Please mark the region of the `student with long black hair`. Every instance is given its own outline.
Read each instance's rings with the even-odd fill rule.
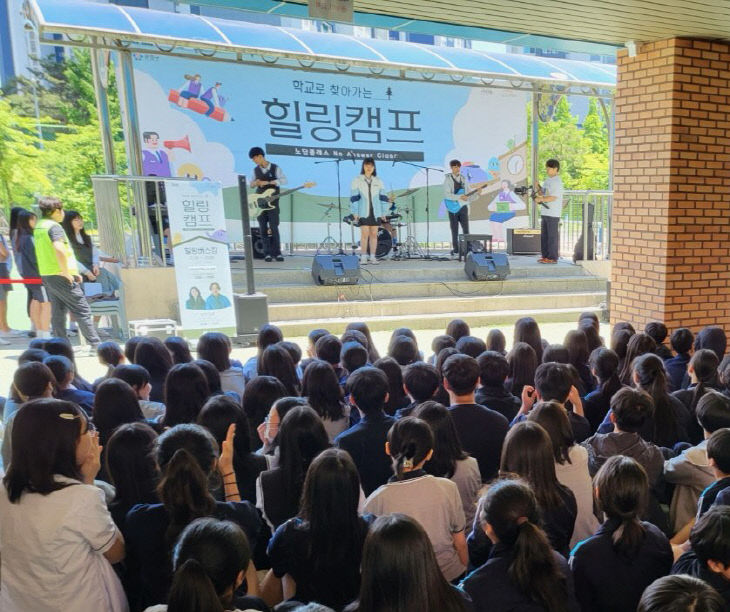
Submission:
[[[286,349],[279,344],[275,344],[267,347],[262,352],[257,364],[257,373],[259,376],[263,375],[274,376],[283,384],[288,396],[299,396],[301,391],[301,387],[294,363],[290,355]]]
[[[34,236],[34,230],[38,216],[30,211],[19,208],[17,214],[17,229],[15,236],[11,236],[17,269],[24,280],[32,279],[37,281],[41,278],[35,251]],[[28,314],[37,337],[42,339],[51,337],[50,330],[51,306],[47,293],[42,284],[29,284],[25,285],[28,296]]]
[[[155,442],[155,457],[161,475],[157,491],[162,504],[146,504],[133,507],[126,516],[124,532],[128,547],[127,574],[128,593],[132,609],[142,608],[167,601],[167,596],[172,580],[170,557],[174,544],[185,527],[197,518],[214,517],[233,521],[244,530],[253,549],[261,526],[261,520],[254,506],[240,499],[233,463],[235,426],[230,427],[219,456],[218,446],[212,435],[203,427],[193,424],[180,424],[164,432]],[[216,502],[210,491],[211,482],[215,483],[219,477],[223,482],[225,502]]]
[[[494,546],[486,563],[474,571],[462,582],[461,588],[472,598],[476,612],[488,612],[499,610],[513,610],[557,612],[573,612],[578,610],[569,569],[565,558],[553,550],[545,533],[540,526],[540,506],[529,485],[519,480],[502,480],[491,486],[481,504],[480,524]]]
[[[239,399],[243,396],[245,384],[245,377],[241,368],[231,366],[230,354],[232,349],[230,340],[227,335],[219,332],[206,332],[198,339],[197,350],[199,358],[211,362],[216,368],[220,374],[222,391],[235,393]]]
[[[249,596],[239,597],[235,594],[246,578],[249,593],[256,590],[255,572],[251,560],[251,549],[245,534],[238,525],[230,521],[200,518],[189,524],[182,532],[172,555],[173,578],[167,605],[154,605],[144,612],[224,612],[228,610],[238,612],[239,608],[249,610],[264,610],[265,606],[257,598]]]
[[[146,336],[139,339],[134,350],[134,358],[129,361],[145,368],[150,376],[151,391],[150,392],[150,400],[157,402],[164,402],[165,388],[165,380],[169,371],[173,366],[173,362],[170,353],[161,341],[157,338],[153,336]]]
[[[427,532],[432,543],[437,560],[445,578],[453,582],[463,575],[468,559],[465,535],[465,518],[458,488],[454,482],[428,474],[423,468],[433,455],[434,439],[429,425],[420,419],[413,417],[406,417],[395,422],[389,431],[386,452],[391,456],[394,476],[370,495],[365,503],[364,510],[378,516],[399,512],[406,514],[419,522]]]
[[[622,383],[628,385],[634,385],[633,374],[633,361],[644,354],[653,354],[656,349],[656,343],[651,337],[643,333],[639,333],[631,336],[626,349],[626,353],[619,376]]]
[[[399,410],[405,408],[410,404],[410,400],[404,389],[403,372],[399,363],[392,357],[384,357],[373,363],[373,366],[383,371],[387,376],[389,383],[388,400],[385,405],[385,412],[392,416]]]
[[[351,322],[346,326],[346,330],[355,330],[363,333],[367,340],[368,345],[369,363],[375,363],[380,357],[373,340],[372,335],[368,326],[365,322]]]
[[[488,333],[486,340],[487,351],[493,351],[498,353],[503,356],[506,356],[506,339],[502,331],[498,329],[491,329]]]
[[[261,473],[256,483],[257,495],[257,505],[270,527],[274,529],[297,514],[303,486],[308,467],[318,454],[329,447],[329,440],[321,420],[313,409],[305,405],[290,409],[282,420],[278,433],[279,463],[278,467]]]
[[[514,331],[513,346],[520,342],[526,343],[532,347],[535,352],[537,364],[542,363],[542,358],[543,348],[541,335],[538,323],[531,317],[524,317],[519,319],[515,322]]]
[[[310,464],[303,487],[299,511],[296,517],[287,521],[277,529],[268,546],[268,553],[272,567],[263,584],[265,598],[271,604],[290,599],[305,603],[312,601],[340,610],[357,597],[360,589],[360,568],[363,544],[368,530],[368,521],[358,514],[360,483],[355,465],[347,452],[337,449],[328,449],[319,454]]]
[[[594,482],[596,503],[607,519],[592,538],[580,542],[572,552],[570,563],[573,573],[577,597],[584,612],[613,612],[619,610],[635,610],[644,589],[656,579],[666,575],[671,568],[673,560],[672,548],[666,536],[653,524],[641,521],[648,503],[649,480],[645,471],[633,458],[618,455],[607,460],[596,475]]]
[[[302,393],[308,403],[321,418],[331,443],[336,437],[350,427],[350,406],[344,404],[342,388],[332,367],[327,363],[318,359],[312,359],[305,370],[302,382]]]
[[[570,489],[559,483],[556,474],[552,441],[543,427],[536,422],[520,422],[512,427],[506,437],[502,451],[500,470],[502,476],[516,475],[526,480],[532,488],[541,509],[545,525],[545,530],[555,550],[567,556],[577,514],[577,504],[575,496]]]
[[[256,376],[247,383],[242,400],[242,407],[249,421],[251,445],[252,450],[257,450],[263,445],[258,433],[258,429],[265,421],[275,401],[287,395],[285,387],[279,380],[272,376]]]
[[[457,318],[450,321],[446,327],[445,334],[453,338],[455,344],[461,337],[469,336],[471,332],[468,323],[462,319]]]
[[[687,372],[690,376],[691,384],[690,388],[677,390],[672,395],[683,403],[692,417],[688,423],[688,432],[689,440],[693,445],[698,443],[703,439],[702,429],[697,420],[696,409],[698,403],[702,396],[709,390],[717,387],[718,383],[717,377],[719,360],[714,352],[708,349],[700,349],[693,354],[688,365]]]
[[[424,420],[431,428],[434,438],[433,456],[424,464],[424,470],[431,475],[452,480],[457,486],[462,502],[467,527],[472,524],[476,510],[476,505],[481,487],[481,476],[477,460],[463,450],[452,418],[448,409],[436,401],[425,401],[414,411],[413,416]]]
[[[583,398],[583,407],[584,415],[591,425],[591,431],[595,432],[609,411],[611,397],[623,386],[619,377],[619,357],[613,350],[603,347],[594,350],[589,357],[589,365],[591,372],[598,382],[598,387]]]
[[[24,404],[14,417],[12,457],[0,487],[0,548],[2,552],[2,588],[0,592],[0,608],[5,612],[24,612],[46,610],[62,610],[66,612],[86,612],[93,610],[124,612],[128,609],[126,597],[110,564],[121,562],[125,555],[125,542],[104,503],[104,494],[93,483],[100,466],[100,446],[84,412],[74,403],[53,399],[39,399]]]
[[[177,364],[170,369],[165,380],[165,400],[166,412],[160,423],[166,428],[185,423],[195,423],[202,407],[209,397],[210,393],[206,377],[201,369],[193,363],[187,364]]]
[[[534,386],[534,380],[535,372],[540,362],[533,347],[524,342],[516,342],[508,354],[507,358],[509,365],[509,374],[505,382],[506,389],[513,395],[520,397],[524,386]],[[542,349],[540,353],[542,356]]]
[[[468,596],[449,585],[440,571],[433,548],[426,532],[419,522],[404,514],[394,513],[377,519],[370,528],[363,550],[361,587],[358,600],[346,608],[346,612],[469,612],[474,609]]]
[[[580,319],[579,318],[578,329],[585,334],[588,346],[589,355],[594,350],[603,346],[603,341],[599,334],[599,323],[591,318],[584,318]]]
[[[186,339],[178,336],[168,336],[163,342],[163,343],[170,353],[174,364],[189,363],[193,360],[188,342]]]
[[[244,374],[247,382],[257,376],[258,364],[264,350],[269,346],[275,344],[284,340],[283,334],[277,326],[270,324],[261,325],[257,338],[256,347],[257,345],[257,355],[247,360],[243,367]]]
[[[589,357],[588,343],[585,333],[580,330],[571,330],[566,334],[563,345],[568,350],[568,363],[574,366],[578,373],[580,381],[579,391],[581,391],[581,396],[585,396],[595,388],[595,381],[588,365]]]
[[[629,341],[634,334],[627,329],[616,329],[615,326],[611,338],[611,343],[610,348],[616,353],[619,358],[619,373],[623,370],[626,359]]]

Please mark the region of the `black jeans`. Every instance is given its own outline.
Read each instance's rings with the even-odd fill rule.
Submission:
[[[260,229],[262,242],[263,242],[265,256],[277,257],[281,255],[281,250],[279,230],[279,207],[265,211],[258,216],[258,221]]]
[[[559,256],[559,227],[560,217],[541,216],[541,253],[543,258],[551,259],[557,261]]]
[[[463,234],[469,234],[469,213],[468,206],[464,205],[457,213],[448,213],[452,237],[452,252],[458,253],[458,236],[459,232],[458,229],[460,223]]]
[[[89,344],[96,345],[101,341],[94,327],[92,313],[83,291],[81,284],[77,282],[69,283],[67,279],[59,275],[42,276],[42,280],[51,303],[52,314],[51,321],[53,334],[57,337],[66,338],[66,316],[69,311],[73,314],[80,331]]]

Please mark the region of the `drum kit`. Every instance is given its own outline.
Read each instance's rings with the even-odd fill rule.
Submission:
[[[414,209],[407,205],[399,210],[393,202],[390,212],[380,224],[377,234],[376,259],[383,259],[389,256],[394,259],[404,259],[416,257],[420,257],[422,254],[415,237]],[[326,209],[322,219],[327,221],[327,237],[320,243],[318,251],[326,250],[330,253],[338,245],[337,240],[330,234],[331,218],[338,206],[333,203],[325,204],[319,203],[317,205]],[[349,214],[341,218],[343,222],[351,227],[351,242],[353,253],[359,246],[355,239],[355,227],[359,225],[354,219],[354,215]],[[409,196],[416,192],[417,188],[411,188],[396,196],[395,199]],[[402,241],[401,236],[403,228],[406,228],[406,238]]]

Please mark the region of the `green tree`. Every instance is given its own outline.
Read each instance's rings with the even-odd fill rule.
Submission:
[[[589,102],[589,109],[583,123],[583,128],[584,136],[589,140],[592,153],[597,154],[606,154],[608,151],[608,135],[605,123],[604,124],[602,111],[599,107],[596,98],[591,98]]]

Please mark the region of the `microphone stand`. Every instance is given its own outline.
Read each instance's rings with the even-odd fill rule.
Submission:
[[[336,164],[337,182],[338,217],[339,237],[339,248],[338,255],[344,255],[342,231],[342,209],[341,192],[340,169],[340,164],[346,159],[338,158],[333,158],[335,159],[324,160],[313,162],[316,164],[321,164],[332,163]],[[353,164],[356,162],[352,159]]]
[[[425,170],[426,176],[426,221],[427,225],[426,252],[424,259],[428,260],[432,259],[430,252],[430,173],[431,171],[435,171],[443,173],[445,171],[439,168],[435,168],[425,165],[418,164],[408,161],[397,159],[392,164],[401,163]]]

